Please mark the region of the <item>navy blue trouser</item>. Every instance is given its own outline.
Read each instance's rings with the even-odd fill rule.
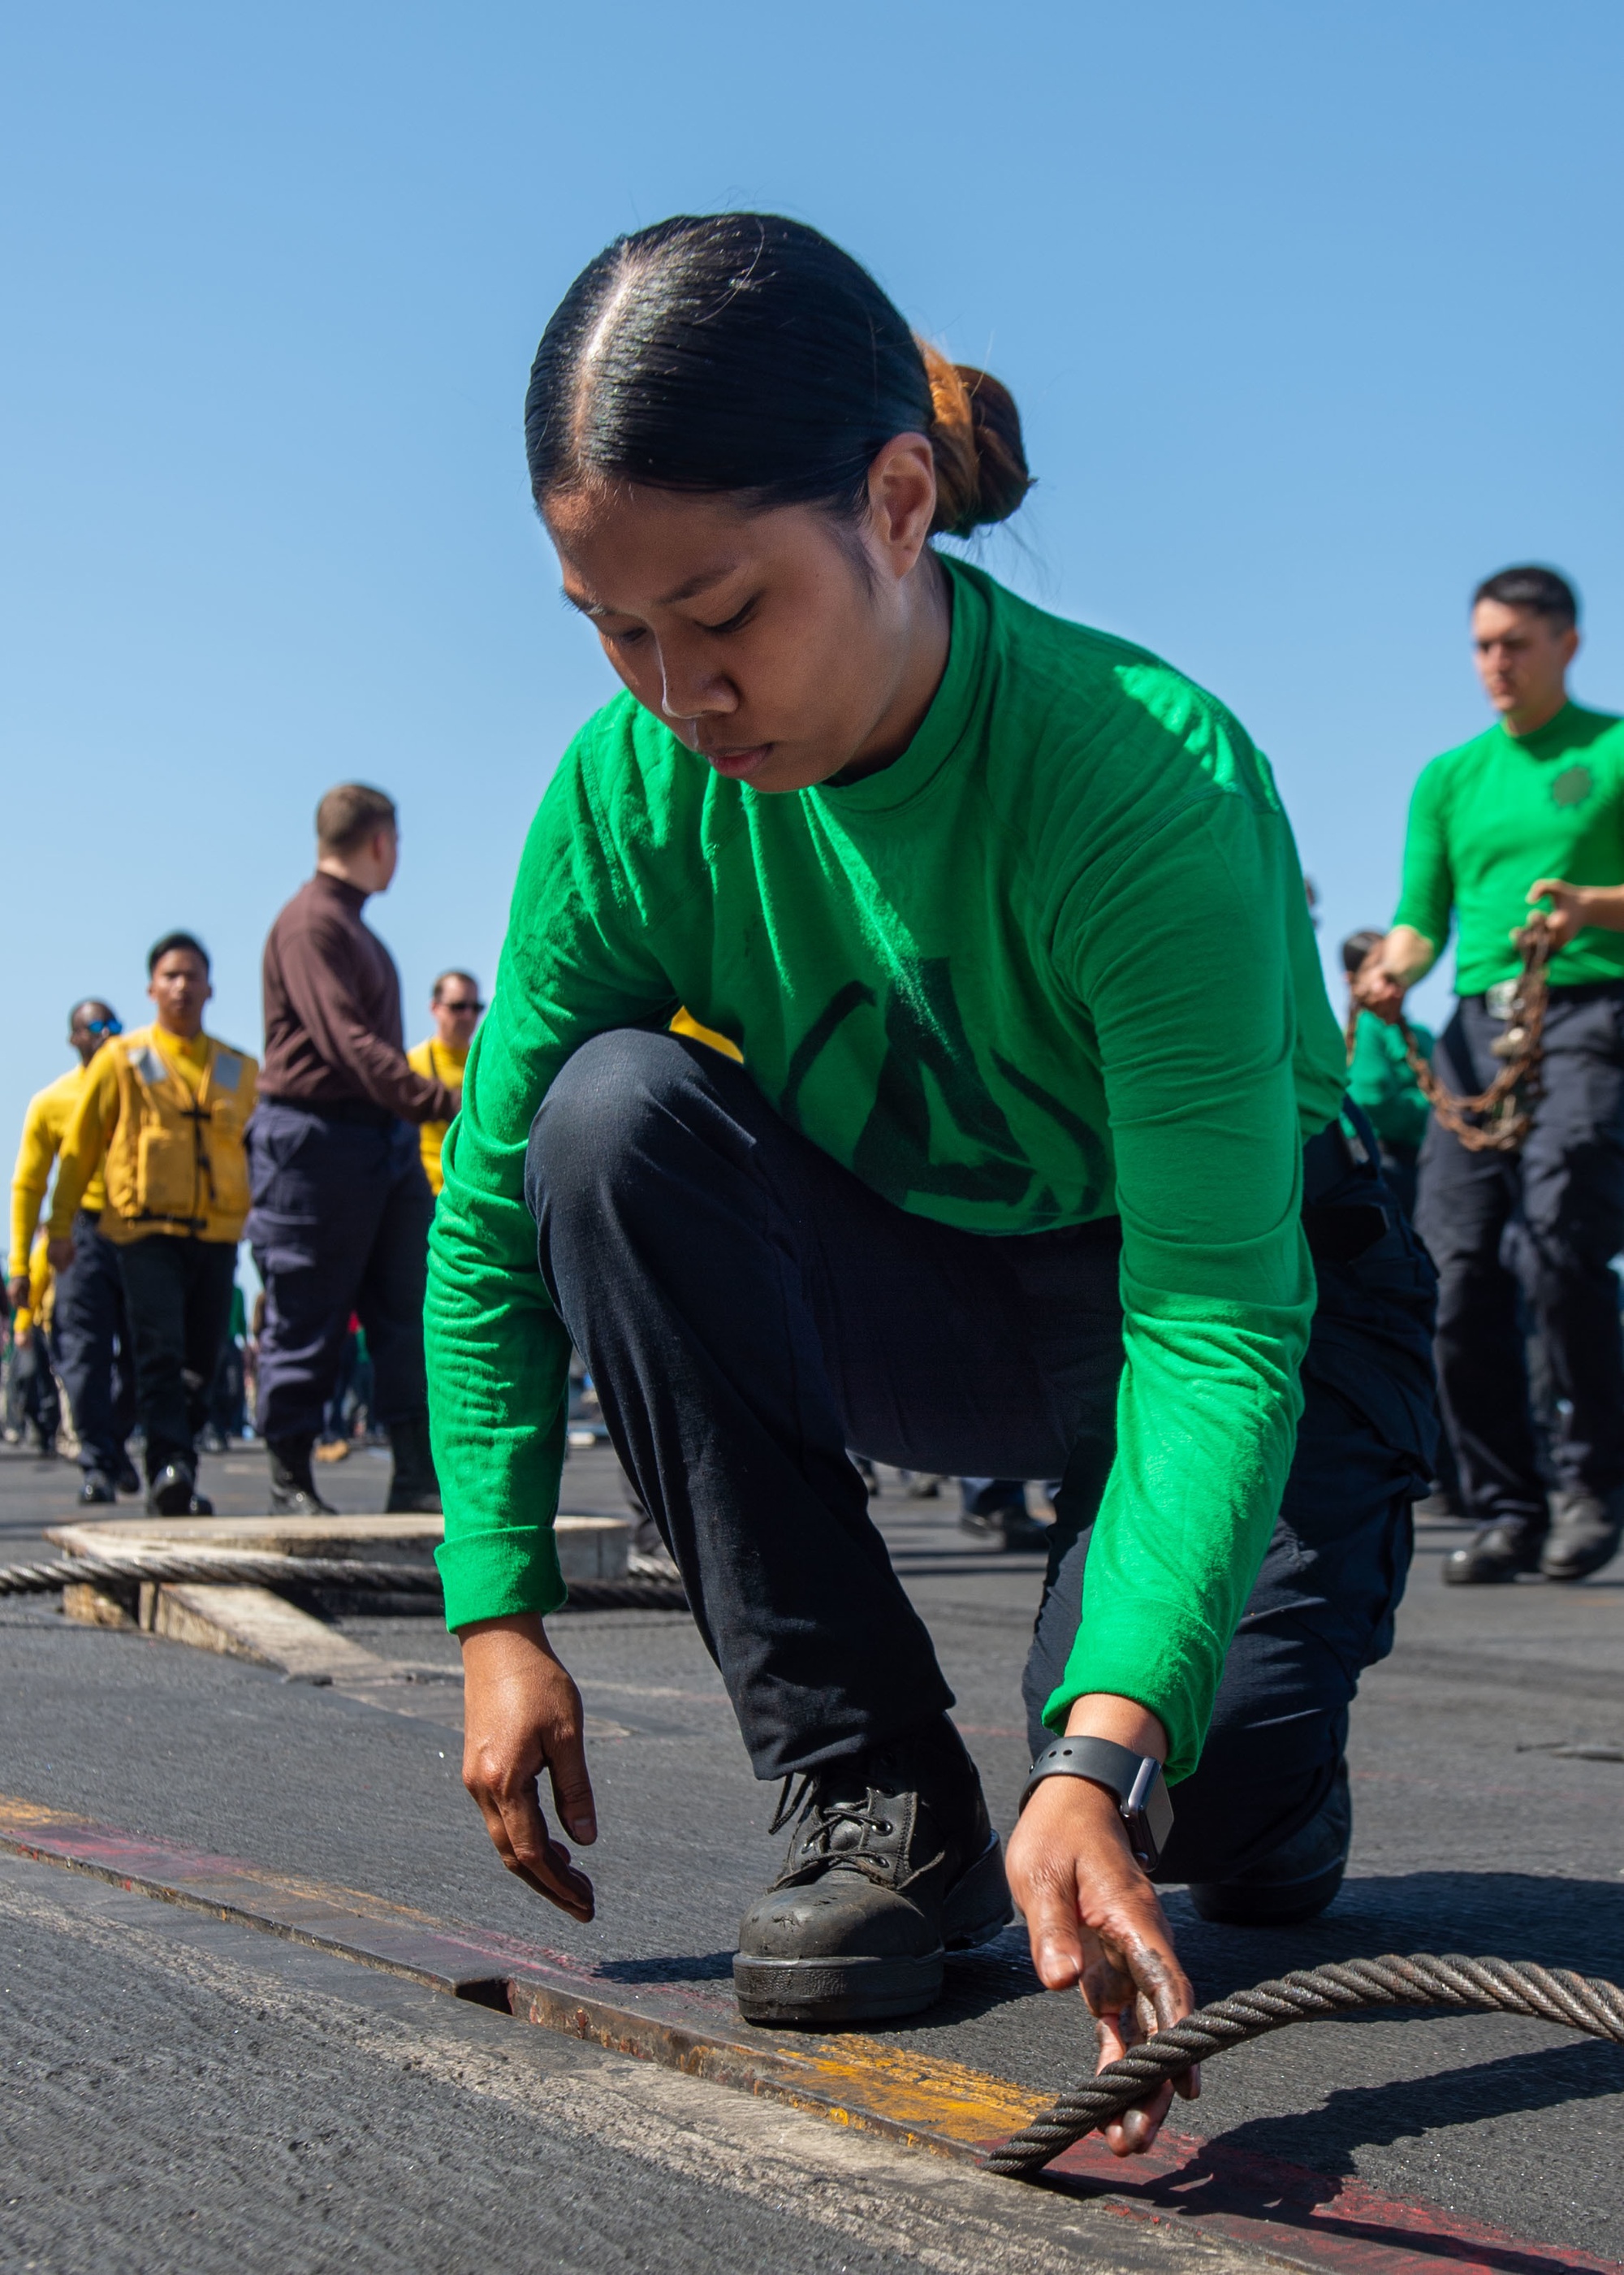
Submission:
[[[203,1425],[221,1353],[229,1332],[237,1256],[236,1241],[209,1241],[156,1233],[120,1247],[117,1251],[134,1359],[138,1410],[146,1433],[145,1464],[149,1483],[170,1462],[194,1466],[196,1436]]]
[[[114,1480],[125,1462],[125,1443],[135,1424],[134,1369],[117,1250],[100,1232],[97,1214],[80,1211],[72,1227],[76,1249],[72,1265],[57,1274],[51,1341],[56,1365],[68,1400],[79,1444],[79,1461],[82,1470]]]
[[[959,1476],[1064,1477],[1049,1576],[1027,1674],[1028,1697],[1039,1706],[1057,1682],[1075,1633],[1087,1536],[1113,1457],[1116,1387],[1122,1363],[1117,1221],[1010,1238],[967,1234],[894,1207],[788,1126],[739,1067],[693,1041],[639,1031],[616,1031],[583,1046],[557,1077],[533,1124],[525,1179],[545,1281],[595,1381],[616,1450],[681,1568],[702,1636],[720,1667],[758,1776],[773,1778],[862,1750],[944,1711],[953,1701],[924,1626],[892,1568],[847,1447],[904,1468]],[[1358,1673],[1388,1650],[1410,1549],[1409,1505],[1431,1470],[1431,1268],[1369,1162],[1359,1166],[1334,1130],[1308,1148],[1312,1211],[1331,1249],[1372,1243],[1354,1262],[1320,1265],[1321,1304],[1303,1376],[1308,1405],[1280,1525],[1230,1657],[1204,1765],[1178,1791],[1179,1822],[1165,1876],[1213,1879],[1243,1869],[1309,1821],[1335,1778]]]
[[[256,1427],[267,1440],[314,1439],[334,1392],[351,1317],[359,1315],[374,1370],[374,1418],[385,1427],[427,1410],[422,1325],[427,1275],[427,1242],[434,1204],[421,1163],[417,1130],[397,1120],[343,1121],[273,1100],[261,1101],[247,1128],[252,1200],[247,1232],[267,1296],[257,1377]]]
[[[1530,1134],[1517,1156],[1471,1152],[1434,1120],[1422,1150],[1416,1224],[1439,1272],[1437,1362],[1445,1418],[1457,1458],[1469,1514],[1481,1523],[1511,1518],[1543,1533],[1549,1516],[1528,1383],[1524,1329],[1530,1317],[1545,1349],[1557,1417],[1551,1451],[1559,1485],[1605,1494],[1624,1484],[1624,1347],[1613,1257],[1624,1246],[1624,986],[1612,983],[1552,991],[1544,1032],[1543,1091]],[[1452,1090],[1469,1095],[1485,1088],[1501,1067],[1491,1046],[1505,1032],[1482,996],[1462,997],[1436,1049],[1434,1066]]]

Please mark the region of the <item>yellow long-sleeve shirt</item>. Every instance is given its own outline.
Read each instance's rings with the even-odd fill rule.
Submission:
[[[28,1259],[26,1273],[28,1289],[27,1300],[13,1312],[12,1331],[19,1342],[25,1342],[36,1323],[45,1333],[49,1334],[54,1306],[56,1276],[49,1262],[47,1236],[42,1228],[35,1236]]]
[[[469,1052],[458,1049],[431,1037],[413,1047],[407,1054],[408,1063],[415,1072],[431,1080],[437,1080],[460,1093]],[[420,1157],[432,1191],[437,1196],[442,1187],[442,1150],[449,1122],[436,1122],[419,1124]]]
[[[27,1274],[31,1250],[52,1174],[84,1086],[87,1069],[82,1064],[71,1069],[29,1100],[11,1186],[10,1277]],[[105,1187],[99,1168],[84,1188],[79,1206],[96,1213],[105,1206]]]

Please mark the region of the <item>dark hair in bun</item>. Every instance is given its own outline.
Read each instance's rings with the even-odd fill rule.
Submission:
[[[582,271],[554,314],[537,351],[525,405],[526,452],[535,499],[599,477],[699,493],[735,493],[759,508],[814,503],[855,517],[865,510],[868,468],[879,450],[899,432],[919,431],[931,439],[940,487],[935,529],[958,538],[1014,513],[1031,487],[1015,401],[998,381],[921,343],[869,273],[817,231],[776,215],[736,213],[676,217],[616,240]]]

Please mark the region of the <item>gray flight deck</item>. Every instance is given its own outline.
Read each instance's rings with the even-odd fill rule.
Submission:
[[[1381,2018],[1295,2029],[1208,2065],[1204,2097],[1173,2120],[1202,2142],[1158,2226],[999,2182],[728,2090],[658,2070],[58,1870],[0,1858],[7,2095],[0,2265],[48,2268],[1009,2268],[1258,2260],[1202,2227],[1203,2205],[1240,2188],[1309,2191],[1361,2264],[1380,2264],[1412,2199],[1501,2236],[1469,2249],[1409,2214],[1409,2256],[1525,2271],[1624,2259],[1624,2051],[1506,2016]],[[502,1873],[457,1776],[456,1649],[434,1619],[345,1619],[345,1632],[423,1675],[397,1712],[142,1634],[69,1626],[50,1598],[0,1601],[0,1793],[108,1826],[351,1889],[591,1961],[600,1984],[726,1986],[735,1922],[774,1868],[770,1791],[752,1782],[718,1680],[684,1614],[566,1613],[550,1627],[585,1697],[602,1838],[590,1857],[599,1916],[578,1928]],[[1177,1891],[1167,1901],[1200,1997],[1333,1957],[1412,1949],[1501,1954],[1624,1980],[1624,1565],[1584,1584],[1445,1591],[1438,1562],[1461,1529],[1424,1525],[1394,1658],[1368,1678],[1353,1729],[1356,1833],[1351,1877],[1332,1912],[1306,1930],[1265,1934],[1203,1926]],[[1018,1678],[1040,1561],[985,1551],[958,1534],[952,1501],[909,1501],[890,1478],[874,1508],[901,1573],[932,1627],[997,1820],[1007,1828],[1025,1763]],[[1044,2093],[1089,2066],[1090,2040],[1077,2001],[1039,1992],[1015,1931],[952,1968],[943,2006],[885,2038]],[[0,1451],[0,1560],[39,1554],[42,1528],[73,1515],[71,1468]],[[250,1448],[204,1467],[222,1511],[264,1508],[264,1456]],[[566,1467],[567,1508],[620,1509],[613,1461],[594,1447]],[[347,1510],[381,1508],[387,1463],[363,1452],[323,1479]]]

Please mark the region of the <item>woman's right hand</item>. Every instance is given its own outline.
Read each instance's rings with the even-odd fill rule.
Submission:
[[[540,1806],[537,1779],[547,1770],[559,1820],[572,1839],[585,1846],[597,1839],[594,1804],[585,1758],[582,1703],[577,1687],[550,1646],[540,1615],[524,1614],[479,1621],[459,1631],[465,1673],[464,1782],[481,1810],[491,1839],[507,1868],[548,1900],[584,1923],[593,1916],[593,1883],[572,1865],[568,1851],[551,1838]]]

